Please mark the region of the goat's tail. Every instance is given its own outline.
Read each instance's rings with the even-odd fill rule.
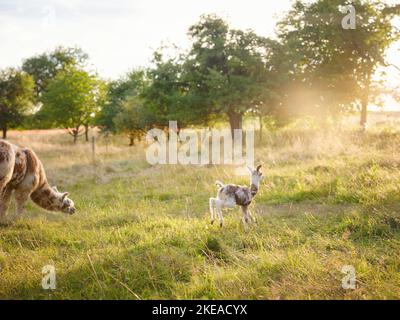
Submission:
[[[217,180],[215,183],[218,187],[222,187],[221,188],[225,186],[221,181]]]

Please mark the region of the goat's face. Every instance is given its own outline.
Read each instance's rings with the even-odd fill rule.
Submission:
[[[261,181],[263,180],[263,176],[261,170],[260,172],[261,165],[258,165],[256,169],[253,170],[252,168],[248,167],[247,167],[250,173],[251,177],[251,183],[257,186],[258,186]]]

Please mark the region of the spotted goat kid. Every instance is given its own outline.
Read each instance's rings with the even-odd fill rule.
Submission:
[[[17,215],[19,216],[23,213],[25,205],[30,198],[39,206],[50,211],[59,211],[71,214],[75,212],[74,202],[68,198],[68,192],[62,193],[58,191],[56,187],[51,187],[47,181],[46,175],[42,164],[36,155],[32,150],[19,147],[0,139],[0,220],[4,218],[8,210],[12,194],[14,192],[16,203]]]
[[[223,222],[222,208],[233,208],[237,205],[241,207],[244,215],[243,222],[248,223],[250,217],[255,222],[257,221],[250,212],[248,208],[259,189],[263,176],[260,171],[261,165],[260,165],[254,170],[247,166],[251,176],[251,187],[243,186],[239,186],[231,184],[225,185],[221,181],[216,181],[216,185],[219,186],[217,197],[209,199],[210,212],[211,216],[211,224],[215,223],[216,213],[218,214],[221,228],[223,226]]]

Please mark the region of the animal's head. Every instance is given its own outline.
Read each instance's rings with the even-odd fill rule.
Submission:
[[[247,167],[251,176],[251,183],[257,185],[263,180],[263,176],[261,170],[260,172],[261,166],[262,165],[259,165],[255,168],[257,169],[253,169],[248,166]]]
[[[55,198],[53,202],[53,206],[55,210],[70,214],[72,214],[76,211],[74,202],[69,197],[68,199],[69,193],[67,192],[62,193],[57,190],[57,187],[52,187],[55,192]]]

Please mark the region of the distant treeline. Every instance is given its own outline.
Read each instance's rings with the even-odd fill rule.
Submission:
[[[241,128],[244,115],[249,114],[259,117],[261,125],[264,117],[273,118],[278,125],[286,123],[295,117],[307,114],[317,115],[321,121],[334,120],[344,113],[357,109],[361,111],[360,124],[364,126],[367,120],[367,106],[371,103],[378,103],[379,97],[385,90],[373,77],[379,66],[386,66],[385,54],[390,45],[399,39],[400,32],[393,26],[393,18],[400,13],[399,6],[388,6],[379,1],[367,1],[357,0],[350,2],[355,9],[356,29],[343,29],[342,22],[346,14],[339,10],[349,2],[338,0],[319,0],[311,3],[300,1],[295,2],[291,9],[276,27],[276,35],[272,38],[262,37],[250,30],[243,31],[231,28],[226,21],[215,15],[205,15],[187,31],[192,44],[188,51],[177,53],[173,58],[166,55],[166,48],[160,48],[154,52],[152,67],[132,70],[119,80],[106,82],[88,68],[88,55],[78,48],[67,48],[59,47],[52,51],[26,59],[20,68],[8,68],[0,72],[0,128],[5,139],[9,128],[65,128],[77,140],[78,136],[85,133],[87,139],[90,126],[100,127],[103,132],[126,133],[132,145],[135,139],[152,127],[166,128],[169,120],[177,120],[180,128],[199,125],[210,126],[217,121],[228,120],[232,130]]]

